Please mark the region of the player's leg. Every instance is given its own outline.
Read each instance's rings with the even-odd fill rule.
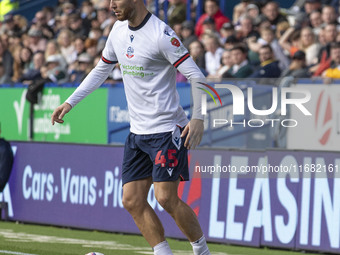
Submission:
[[[179,180],[175,181],[163,182],[154,182],[154,186],[155,194],[156,198],[159,203],[174,219],[176,223],[181,230],[187,237],[189,241],[193,242],[199,239],[203,234],[196,215],[192,209],[184,202],[179,198],[177,193],[179,182]]]
[[[145,152],[140,149],[140,136],[131,133],[126,140],[124,153],[122,177],[123,181],[123,205],[132,216],[137,226],[147,241],[154,250],[154,254],[159,255],[171,255],[172,253],[170,248],[164,237],[164,230],[162,225],[156,214],[147,201],[148,192],[152,183],[152,176],[153,163]]]
[[[152,178],[150,177],[145,179],[134,181],[126,183],[123,187],[123,204],[125,209],[130,213],[134,220],[137,226],[151,247],[153,247],[162,242],[165,241],[164,234],[164,230],[162,225],[159,219],[147,201],[148,192],[150,187],[152,183]]]
[[[179,178],[177,181],[161,182],[154,182],[155,194],[157,200],[160,204],[173,218],[180,229],[187,237],[193,246],[193,250],[195,255],[209,255],[210,253],[208,248],[199,223],[195,213],[188,205],[179,198],[177,193],[179,181]]]
[[[189,180],[189,175],[187,150],[184,146],[185,137],[180,139],[181,132],[181,128],[177,127],[173,132],[155,134],[149,137],[145,142],[144,149],[147,150],[153,163],[153,178],[156,198],[162,206],[174,219],[181,230],[188,238],[192,243],[195,255],[205,255],[210,254],[207,245],[197,218],[192,209],[178,197],[177,191],[180,179],[183,180]]]

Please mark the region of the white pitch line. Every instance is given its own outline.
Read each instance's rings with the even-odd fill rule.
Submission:
[[[0,254],[7,254],[22,255],[38,255],[36,254],[30,254],[26,253],[16,252],[12,251],[0,250]]]

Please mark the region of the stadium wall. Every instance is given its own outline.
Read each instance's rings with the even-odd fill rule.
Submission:
[[[208,240],[216,242],[249,246],[267,246],[298,250],[308,250],[335,253],[340,253],[340,152],[291,151],[283,150],[253,151],[213,150],[204,149],[192,151],[189,156],[192,182],[180,183],[179,196],[190,205],[196,213]],[[11,142],[15,157],[12,175],[0,199],[9,203],[9,220],[116,232],[139,233],[132,219],[122,206],[121,170],[123,151],[123,147],[52,143]],[[158,204],[151,189],[148,200],[164,224],[166,235],[170,237],[184,238],[170,217]]]
[[[337,151],[340,140],[340,87],[338,83],[324,85],[319,82],[313,83],[313,80],[306,80],[301,83],[289,82],[289,88],[297,93],[287,93],[283,95],[287,97],[292,95],[301,98],[305,95],[301,92],[310,93],[310,98],[301,105],[312,114],[307,117],[295,103],[286,102],[287,114],[283,115],[281,110],[282,102],[282,89],[287,87],[268,81],[262,83],[244,79],[223,82],[241,89],[245,99],[240,104],[244,105],[244,114],[240,115],[233,114],[234,109],[233,96],[228,89],[220,88],[216,89],[220,96],[222,105],[217,107],[210,97],[207,104],[208,110],[205,116],[205,133],[201,145],[209,147],[248,148],[277,148]],[[125,138],[129,132],[129,123],[128,112],[123,85],[119,84],[114,86],[106,85],[95,91],[82,102],[77,105],[75,110],[66,115],[64,124],[51,126],[50,117],[54,109],[67,99],[75,88],[72,84],[68,84],[63,87],[58,87],[54,84],[46,84],[39,104],[34,106],[33,141],[59,142],[97,144],[124,144]],[[26,99],[27,88],[17,85],[13,87],[2,87],[0,95],[0,111],[1,135],[8,140],[30,141],[30,106]],[[190,119],[191,94],[189,83],[178,83],[177,88],[180,98],[181,105]],[[253,113],[249,108],[248,91],[252,88],[252,104],[255,109],[275,109],[271,114],[259,116]],[[293,120],[297,123],[295,127],[284,127],[288,120]],[[223,125],[215,125],[214,119],[224,120]],[[256,122],[263,121],[264,125],[255,128]],[[273,98],[277,99],[277,105],[273,105]],[[231,120],[238,124],[231,126]],[[278,90],[275,98],[274,89]]]

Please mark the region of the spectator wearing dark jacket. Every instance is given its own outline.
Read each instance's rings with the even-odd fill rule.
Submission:
[[[247,49],[240,45],[231,49],[231,56],[233,64],[233,66],[226,72],[222,75],[222,78],[246,78],[250,76],[253,72],[253,69],[249,63],[248,59],[247,58]]]
[[[259,50],[259,57],[261,62],[260,67],[248,78],[277,78],[281,75],[281,70],[279,66],[279,63],[274,57],[273,51],[270,45],[263,45]]]
[[[306,65],[306,56],[304,52],[300,50],[298,50],[293,56],[292,61],[289,67],[281,73],[281,77],[283,78],[284,77],[291,76],[295,78],[309,78],[311,75]]]

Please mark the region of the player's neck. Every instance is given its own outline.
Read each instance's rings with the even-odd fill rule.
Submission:
[[[136,15],[130,19],[128,20],[129,26],[134,27],[138,27],[143,21],[148,13],[148,11],[145,7],[144,4],[143,6],[136,10]]]

